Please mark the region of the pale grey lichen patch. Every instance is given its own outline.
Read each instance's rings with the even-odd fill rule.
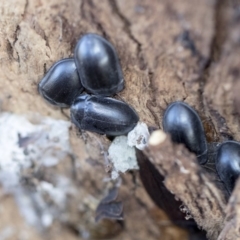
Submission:
[[[74,194],[75,190],[70,181],[64,176],[60,176],[56,174],[50,177],[54,179],[54,183],[49,182],[42,178],[35,178],[34,184],[28,187],[25,180],[25,172],[35,173],[41,168],[47,168],[52,167],[60,163],[67,155],[72,154],[69,139],[69,131],[70,123],[62,120],[56,120],[51,118],[47,118],[37,115],[32,116],[31,121],[29,117],[5,112],[0,115],[0,182],[5,192],[13,194],[19,207],[20,211],[28,223],[36,227],[41,230],[50,226],[55,218],[59,218],[65,206],[69,194]]]
[[[26,221],[28,223],[33,226],[35,226],[38,230],[42,230],[47,227],[49,227],[52,222],[53,218],[48,206],[39,192],[35,192],[27,190],[22,187],[17,188],[13,193],[17,203],[19,207],[20,212]],[[47,225],[46,222],[45,218],[49,219]]]
[[[148,130],[148,128],[146,124],[142,122],[138,122],[138,123],[134,129],[128,133],[128,141],[127,141],[129,146],[133,147],[134,146],[140,150],[143,150],[147,144],[150,136],[150,134]]]
[[[49,182],[41,181],[39,183],[36,187],[35,191],[31,191],[22,187],[16,189],[13,193],[15,197],[19,207],[20,211],[24,217],[27,222],[31,225],[35,226],[37,229],[42,230],[51,226],[54,219],[59,218],[64,210],[67,199],[68,194],[74,194],[75,190],[72,186],[68,179],[62,176],[57,179],[57,185],[55,186]]]
[[[14,233],[14,229],[11,227],[7,227],[2,230],[0,230],[0,240],[6,240],[10,239],[13,235]]]
[[[113,141],[108,150],[109,158],[113,165],[113,169],[111,175],[112,179],[114,179],[118,178],[120,172],[124,173],[129,170],[137,169],[139,168],[137,163],[135,149],[127,144],[127,137],[125,136],[117,136]]]
[[[135,149],[134,147],[138,148],[139,150],[143,150],[147,144],[150,135],[146,124],[142,122],[139,122],[133,130],[129,132],[127,137],[125,136],[120,136],[116,137],[110,146],[108,150],[109,158],[113,165],[113,168],[111,174],[111,178],[116,180],[119,176],[119,172],[125,173],[126,171],[130,170],[139,169],[137,162]]]
[[[72,152],[71,151],[69,140],[69,132],[70,123],[65,121],[48,118],[39,118],[39,124],[34,124],[29,121],[26,116],[17,115],[9,113],[4,113],[0,115],[0,181],[6,190],[18,185],[21,178],[21,173],[24,169],[29,168],[34,164],[47,166],[51,166],[55,165],[68,154]]]

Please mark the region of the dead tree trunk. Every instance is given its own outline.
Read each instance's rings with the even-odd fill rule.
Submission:
[[[40,0],[36,1],[22,0],[2,0],[0,6],[0,93],[1,113],[26,114],[35,114],[68,121],[68,110],[61,111],[46,104],[38,94],[37,84],[52,64],[60,59],[73,56],[73,52],[76,42],[83,34],[91,32],[102,35],[116,47],[123,70],[125,81],[125,88],[118,96],[133,106],[140,116],[140,120],[150,127],[161,128],[163,113],[169,103],[179,100],[186,102],[197,110],[203,122],[208,142],[221,142],[228,139],[240,140],[239,129],[240,99],[239,95],[240,83],[240,2],[236,0],[109,0],[100,1],[94,0]],[[107,159],[103,153],[107,151],[110,141],[104,136],[88,133],[81,136],[73,126],[70,131],[71,153],[62,161],[52,167],[40,166],[32,166],[21,175],[21,196],[32,205],[35,212],[35,222],[44,225],[39,228],[25,222],[30,213],[18,201],[16,191],[7,193],[3,185],[0,189],[0,239],[59,239],[123,239],[127,240],[142,239],[188,239],[186,231],[173,226],[160,210],[154,205],[143,188],[136,172],[123,175],[122,182],[104,181],[109,176]],[[211,226],[216,227],[209,232],[210,239],[237,239],[239,226],[237,218],[239,209],[239,192],[235,191],[227,208],[226,203],[220,192],[217,205],[213,205],[216,222],[209,221],[211,214],[198,218],[198,208],[194,213],[193,204],[189,208],[198,224],[206,230]],[[96,224],[94,220],[95,211],[100,201],[112,187],[119,187],[119,199],[123,202],[125,219],[123,225],[115,221],[106,220]],[[57,187],[59,177],[68,180],[69,188],[64,194],[65,199],[63,207],[57,206],[50,192],[41,192],[42,206],[38,201],[40,185]],[[184,185],[175,191],[180,200],[185,197],[190,201],[189,192],[183,193]],[[174,181],[179,181],[171,177],[166,186],[170,189],[174,186]],[[171,169],[166,167],[161,173],[167,175]],[[209,206],[204,210],[210,211]],[[207,181],[203,173],[202,177]]]

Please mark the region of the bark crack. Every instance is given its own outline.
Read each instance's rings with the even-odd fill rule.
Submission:
[[[137,40],[137,39],[134,35],[131,30],[131,22],[124,15],[119,8],[118,3],[117,5],[117,0],[109,0],[109,4],[111,7],[113,12],[119,17],[123,24],[123,30],[134,43],[136,44],[137,48],[137,58],[139,69],[143,71],[147,70],[147,74],[149,82],[149,86],[151,98],[151,105],[155,105],[156,99],[155,93],[155,89],[153,83],[154,75],[154,71],[151,69],[149,67],[143,53],[142,46],[141,42]],[[159,122],[158,118],[154,112],[148,106],[148,108],[154,119],[155,123],[159,126]],[[148,102],[147,105],[149,105]]]
[[[202,104],[201,108],[204,109],[208,108],[207,104],[204,100],[203,92],[210,76],[210,72],[212,68],[212,66],[218,62],[219,62],[227,35],[227,25],[226,12],[230,9],[226,8],[230,1],[226,0],[217,0],[215,7],[214,20],[214,32],[212,40],[210,46],[210,52],[209,57],[206,62],[204,67],[203,68],[202,73],[199,79],[200,83],[200,88],[199,93],[200,103]],[[222,126],[226,126],[226,122],[225,121]],[[210,121],[213,123],[212,119],[210,117]],[[222,118],[219,113],[217,113],[221,118],[222,120]]]
[[[209,73],[212,66],[214,64],[220,60],[220,58],[225,40],[227,35],[227,25],[226,20],[224,16],[225,16],[227,10],[226,5],[228,4],[228,0],[217,0],[215,8],[215,13],[214,20],[215,24],[214,29],[214,33],[210,47],[210,55],[206,65],[204,69],[203,70],[203,76],[202,81],[201,92],[203,92],[207,78],[209,77]]]
[[[228,0],[218,0],[216,4],[215,11],[215,17],[214,15],[215,21],[215,31],[212,42],[211,46],[210,59],[208,66],[206,66],[206,70],[214,63],[219,61],[220,59],[223,47],[224,44],[227,36],[227,19],[225,18],[226,14],[226,11],[228,11],[227,4],[228,6],[229,2]]]
[[[27,13],[27,10],[29,5],[29,1],[27,0],[26,0],[23,13],[23,19],[24,19]]]
[[[202,76],[203,76],[202,81],[201,91],[203,92],[207,78],[209,77],[209,73],[212,66],[214,64],[220,60],[221,55],[223,47],[224,44],[227,36],[227,20],[225,16],[226,15],[226,11],[228,11],[227,5],[229,4],[228,0],[217,0],[215,7],[214,24],[215,24],[213,37],[210,46],[210,55],[204,68]]]
[[[91,20],[92,23],[96,25],[97,29],[100,31],[103,36],[103,37],[108,38],[108,35],[105,30],[103,25],[102,24],[95,15],[93,11],[91,10],[89,12]],[[90,10],[91,9],[96,9],[96,7],[92,0],[88,0],[86,3],[90,6]],[[83,9],[84,7],[83,2],[81,8],[82,10],[80,11],[84,12]],[[84,17],[86,17],[85,15],[84,13]]]
[[[109,3],[112,8],[113,12],[120,18],[123,23],[123,29],[125,32],[129,37],[137,46],[137,56],[139,67],[141,70],[145,70],[148,69],[148,66],[143,54],[142,49],[142,45],[133,34],[131,30],[131,23],[121,12],[117,4],[116,0],[109,0]]]

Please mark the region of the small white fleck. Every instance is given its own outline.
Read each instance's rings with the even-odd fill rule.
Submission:
[[[157,130],[155,131],[151,134],[151,135],[149,139],[149,145],[156,146],[164,142],[167,136],[166,133],[165,133],[161,130]]]
[[[114,180],[118,178],[119,177],[119,173],[117,171],[113,170],[111,173],[111,178]]]
[[[191,172],[182,166],[180,168],[180,172],[184,173],[185,174],[189,174]]]
[[[42,225],[47,228],[50,227],[53,221],[53,219],[52,215],[46,213],[44,214],[43,214],[41,218],[42,222]]]
[[[128,144],[130,147],[134,147],[134,146],[140,150],[143,150],[146,146],[148,142],[149,136],[150,136],[147,125],[145,123],[139,122],[133,130],[128,133]]]

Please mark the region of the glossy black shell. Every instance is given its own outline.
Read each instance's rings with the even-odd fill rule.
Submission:
[[[102,134],[113,136],[122,135],[127,133],[133,129],[139,120],[138,116],[134,109],[127,104],[118,100],[106,97],[85,95],[81,95],[76,99],[71,107],[71,117],[72,121],[78,128]]]
[[[235,185],[235,183],[240,174],[240,145],[238,142],[232,141],[227,141],[227,142],[222,143],[217,152],[216,163],[216,169],[221,180],[223,181],[226,188],[230,195],[233,190]]]
[[[180,207],[182,204],[182,202],[176,200],[174,195],[165,187],[164,182],[164,178],[149,160],[142,152],[143,151],[136,150],[137,159],[140,170],[139,171],[141,180],[145,188],[149,195],[158,207],[166,212],[166,213],[173,222],[177,224],[185,224],[192,223],[192,221],[187,221],[185,218],[186,214],[180,211]]]
[[[164,182],[164,178],[155,167],[143,153],[142,151],[136,149],[136,154],[139,167],[139,171],[141,180],[145,189],[151,198],[158,207],[164,211],[173,222],[175,224],[181,227],[183,227],[190,231],[190,235],[189,239],[197,239],[206,240],[206,233],[199,229],[196,223],[193,219],[186,220],[186,213],[181,212],[180,209],[182,205],[182,202],[176,199],[174,195],[165,187]]]
[[[79,41],[76,46],[74,56],[75,61],[79,74],[82,84],[88,92],[96,95],[107,96],[113,95],[120,91],[124,88],[124,81],[122,72],[118,57],[114,48],[107,40],[98,35],[94,34],[85,34]]]
[[[170,134],[173,142],[180,143],[184,144],[188,149],[190,151],[196,154],[197,157],[200,164],[205,164],[207,160],[207,143],[204,131],[203,126],[199,117],[195,110],[185,103],[181,102],[175,102],[170,104],[166,110],[164,115],[163,122],[163,127],[164,131]]]
[[[40,82],[38,86],[38,90],[41,95],[50,103],[57,106],[62,107],[68,107],[72,104],[75,99],[83,90],[82,84],[81,84],[74,60],[73,58],[69,58],[58,61],[54,64],[49,70]]]

